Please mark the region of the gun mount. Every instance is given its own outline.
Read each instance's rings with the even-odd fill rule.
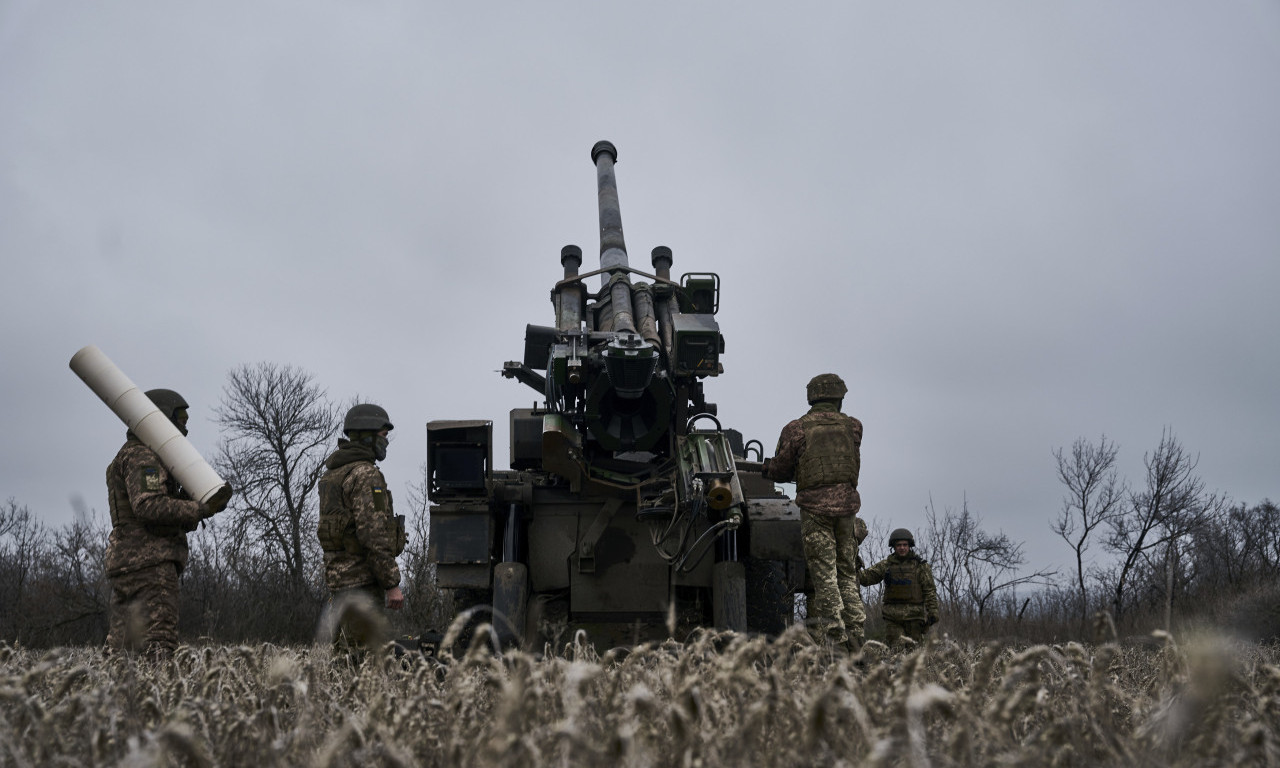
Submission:
[[[427,424],[431,559],[439,586],[456,590],[460,610],[489,606],[497,633],[510,642],[555,641],[569,627],[587,628],[594,641],[631,642],[699,626],[777,633],[791,622],[795,595],[805,584],[797,507],[760,476],[758,463],[745,461],[748,448],[763,456],[762,446],[721,425],[704,392],[704,381],[721,375],[724,340],[717,322],[721,283],[716,273],[688,273],[671,280],[672,250],[662,245],[652,249],[652,274],[629,266],[614,171],[618,151],[602,140],[590,152],[597,173],[601,268],[581,274],[582,249],[570,244],[561,250],[562,277],[551,290],[555,326],[527,325],[522,360],[505,362],[501,374],[533,388],[541,399],[535,406],[510,411],[510,470],[494,470],[490,420],[436,420]],[[592,293],[585,281],[599,276],[600,289]]]

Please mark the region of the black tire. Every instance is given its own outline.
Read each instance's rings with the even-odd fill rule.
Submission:
[[[458,659],[465,656],[473,641],[476,631],[482,625],[493,623],[492,590],[462,588],[454,590],[454,621],[444,634],[444,641],[451,641],[449,645],[440,647],[440,654],[451,654]],[[464,615],[461,626],[454,632],[455,626]]]

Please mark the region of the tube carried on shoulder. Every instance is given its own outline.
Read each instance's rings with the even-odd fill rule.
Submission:
[[[79,350],[70,360],[69,366],[101,400],[125,423],[129,430],[158,455],[167,470],[173,474],[191,497],[201,502],[208,502],[226,483],[155,404],[96,346],[90,345]]]

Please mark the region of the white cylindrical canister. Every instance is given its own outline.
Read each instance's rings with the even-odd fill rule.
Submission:
[[[188,440],[144,393],[96,346],[90,345],[79,350],[70,360],[70,367],[109,408],[125,423],[129,430],[158,455],[167,470],[173,474],[192,498],[202,502],[208,501],[225,483]]]

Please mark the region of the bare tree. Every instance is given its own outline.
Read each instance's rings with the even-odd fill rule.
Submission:
[[[968,510],[966,498],[959,513],[946,508],[940,517],[931,500],[925,512],[927,527],[925,541],[920,547],[922,555],[930,562],[941,600],[962,616],[970,610],[979,620],[983,619],[994,598],[1023,584],[1043,584],[1055,575],[1054,571],[1041,570],[1021,576],[1018,569],[1026,562],[1021,543],[1015,543],[1004,533],[990,534],[981,529],[981,519]]]
[[[1203,481],[1194,473],[1199,460],[1186,452],[1167,427],[1155,452],[1144,455],[1146,485],[1142,491],[1130,494],[1126,511],[1110,520],[1104,547],[1121,558],[1116,570],[1112,598],[1113,611],[1117,618],[1122,615],[1132,578],[1141,566],[1164,576],[1165,626],[1170,624],[1175,581],[1182,551],[1180,541],[1225,511],[1226,501],[1219,495],[1206,493]]]
[[[241,561],[280,570],[296,588],[304,589],[318,565],[320,556],[315,530],[317,518],[314,490],[322,473],[327,444],[338,427],[338,411],[307,372],[288,366],[261,363],[232,370],[215,416],[225,435],[213,465],[236,490],[225,522],[219,519],[219,527],[226,526]]]
[[[1080,617],[1082,624],[1088,621],[1089,610],[1085,574],[1084,556],[1094,532],[1123,512],[1123,503],[1128,489],[1118,478],[1116,466],[1118,447],[1103,435],[1096,445],[1082,438],[1075,439],[1069,457],[1060,449],[1054,451],[1059,479],[1067,489],[1059,516],[1051,524],[1051,529],[1072,547],[1075,554]]]
[[[22,640],[22,623],[18,620],[28,612],[31,591],[41,564],[48,560],[48,539],[46,527],[30,513],[29,508],[10,497],[0,508],[0,618],[4,619],[6,640]]]
[[[427,467],[424,463],[420,470],[419,481],[407,485],[407,516],[408,541],[402,556],[402,573],[406,599],[405,609],[393,616],[392,622],[411,634],[420,634],[428,629],[443,631],[452,619],[453,594],[436,587],[435,565],[429,558],[430,507],[427,490],[429,486]]]
[[[1251,507],[1241,504],[1230,510],[1228,519],[1224,527],[1234,534],[1240,543],[1238,559],[1241,572],[1257,579],[1275,580],[1280,574],[1280,507],[1269,500]]]
[[[15,536],[19,529],[29,523],[31,518],[29,510],[25,505],[19,506],[15,498],[10,497],[0,508],[0,539],[10,536]]]
[[[56,597],[56,610],[51,610],[48,621],[54,636],[77,639],[81,641],[96,640],[105,634],[110,590],[105,574],[105,551],[110,530],[109,521],[100,521],[96,513],[79,511],[74,522],[52,532],[50,581],[51,591]]]

